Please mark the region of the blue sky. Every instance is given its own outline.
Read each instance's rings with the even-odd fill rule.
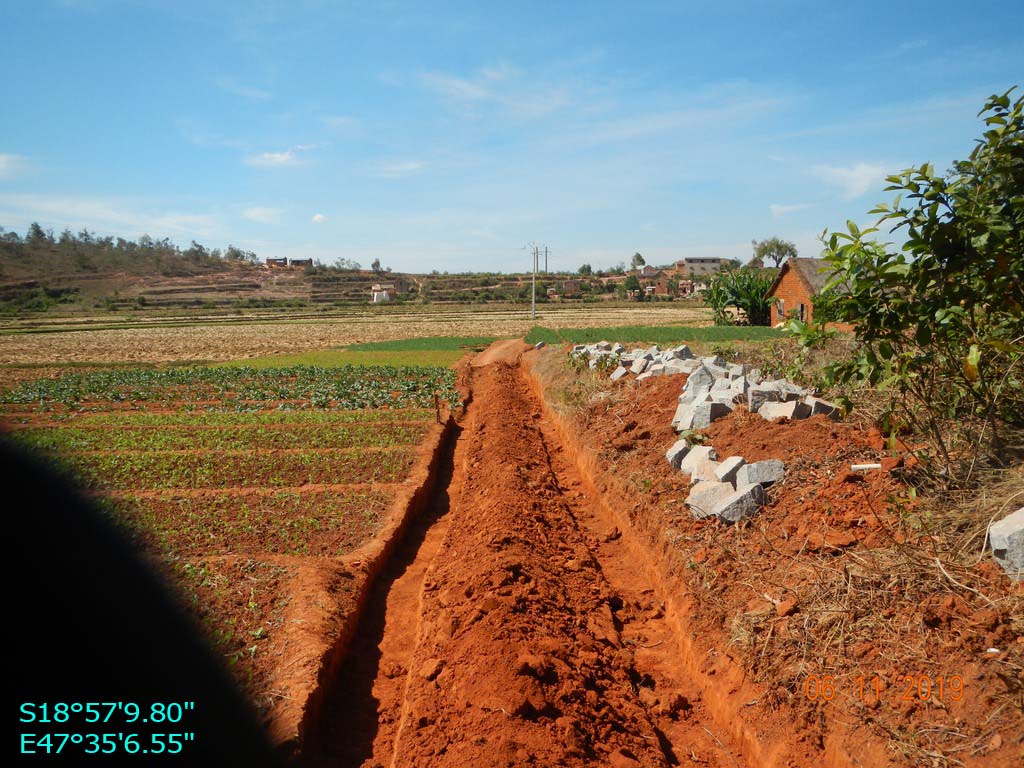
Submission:
[[[128,236],[149,235],[219,247],[232,243],[267,256],[349,258],[368,265],[375,257],[397,270],[525,270],[528,241],[550,246],[552,267],[610,266],[640,251],[653,264],[696,255],[749,258],[751,239],[777,235],[796,242],[802,255],[818,254],[817,234],[851,219],[868,223],[866,211],[892,194],[882,192],[885,174],[927,160],[943,168],[969,153],[982,128],[976,115],[988,95],[1024,81],[1024,4],[1012,2],[831,3],[827,2],[524,3],[156,2],[5,0],[0,7],[3,58],[0,79],[0,226],[23,232],[30,222]]]

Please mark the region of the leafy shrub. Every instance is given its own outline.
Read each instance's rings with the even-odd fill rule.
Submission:
[[[883,420],[892,431],[912,429],[930,438],[932,464],[945,484],[967,484],[980,455],[999,460],[1004,428],[1024,425],[1024,234],[1024,97],[1010,102],[1010,92],[990,98],[981,112],[987,128],[967,161],[957,162],[946,175],[937,175],[929,163],[889,177],[890,189],[901,193],[891,205],[882,204],[871,211],[907,239],[898,249],[870,238],[879,228],[860,229],[850,221],[846,231],[826,235],[824,257],[835,272],[826,288],[820,314],[816,302],[815,327],[793,320],[789,324],[807,346],[822,338],[825,319],[853,323],[858,344],[853,355],[828,367],[827,376],[832,383],[883,386],[890,396]]]

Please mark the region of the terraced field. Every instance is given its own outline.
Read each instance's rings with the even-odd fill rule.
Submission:
[[[125,368],[74,370],[56,378],[24,381],[0,394],[0,423],[5,439],[43,456],[72,477],[170,580],[268,721],[306,698],[302,686],[343,619],[346,595],[357,590],[361,575],[349,565],[406,506],[417,485],[412,472],[439,441],[441,413],[459,402],[454,370],[443,368],[371,366],[293,367]]]

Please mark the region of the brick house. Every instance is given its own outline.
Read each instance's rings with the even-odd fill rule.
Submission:
[[[808,323],[813,320],[814,298],[822,292],[830,277],[827,262],[821,258],[789,258],[783,265],[768,293],[768,297],[772,299],[771,310],[771,325],[776,326],[792,315]],[[845,324],[828,324],[830,328],[843,331],[852,330],[852,326]]]

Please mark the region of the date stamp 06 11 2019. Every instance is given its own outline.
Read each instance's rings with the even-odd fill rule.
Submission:
[[[883,691],[890,689],[888,682],[879,675],[858,675],[840,684],[833,675],[812,675],[805,679],[802,692],[808,700],[831,702],[839,696],[843,698],[852,697],[867,705],[881,703]],[[958,701],[963,698],[965,690],[963,678],[959,675],[942,675],[906,674],[898,676],[892,698],[896,704],[906,701],[937,702]]]

